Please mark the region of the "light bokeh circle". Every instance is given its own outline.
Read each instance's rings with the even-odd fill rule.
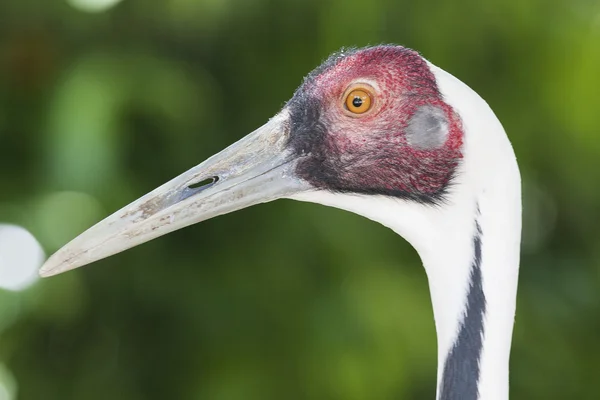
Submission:
[[[81,11],[93,13],[97,13],[106,11],[113,7],[117,4],[123,0],[67,0],[68,3],[74,8]]]
[[[46,257],[40,244],[30,232],[19,226],[7,224],[0,224],[0,288],[15,291],[23,290],[31,285],[39,279],[38,270]]]

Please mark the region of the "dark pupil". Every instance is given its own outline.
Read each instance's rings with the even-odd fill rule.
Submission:
[[[355,96],[352,102],[352,103],[354,107],[358,108],[363,104],[363,100],[359,97],[357,96],[356,98]]]

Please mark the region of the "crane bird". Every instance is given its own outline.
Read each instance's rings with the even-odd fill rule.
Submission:
[[[260,203],[282,198],[312,202],[347,210],[383,224],[406,239],[418,251],[427,274],[434,314],[438,348],[437,400],[499,400],[508,398],[509,357],[516,302],[521,226],[520,176],[515,156],[503,127],[487,103],[465,84],[423,58],[418,52],[399,46],[385,45],[338,51],[308,75],[283,108],[263,126],[217,154],[99,222],[54,254],[39,271],[42,276],[51,276],[103,258],[191,224]]]

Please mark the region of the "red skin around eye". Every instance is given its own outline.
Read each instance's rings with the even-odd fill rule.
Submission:
[[[452,178],[455,170],[462,157],[463,129],[459,117],[450,106],[443,101],[433,74],[424,59],[416,52],[399,47],[382,46],[363,50],[341,58],[318,74],[308,78],[302,89],[307,96],[318,99],[321,109],[320,118],[326,132],[314,153],[319,153],[318,160],[309,161],[314,164],[318,161],[327,179],[322,179],[310,173],[309,169],[314,171],[315,165],[300,167],[300,171],[304,170],[305,178],[317,186],[350,191],[403,192],[408,196],[422,197],[442,192]],[[417,149],[409,145],[404,132],[410,119],[419,108],[426,105],[442,109],[449,124],[448,136],[443,146],[431,149]],[[360,116],[349,116],[344,107],[344,94],[349,86],[358,83],[366,83],[374,88],[372,109]]]

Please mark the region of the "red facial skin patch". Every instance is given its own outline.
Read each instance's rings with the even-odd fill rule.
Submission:
[[[434,76],[425,60],[417,52],[398,46],[378,46],[334,55],[309,75],[287,104],[290,114],[290,145],[298,155],[303,155],[297,170],[298,175],[317,187],[336,191],[390,195],[430,203],[440,202],[462,157],[463,130],[460,119],[451,107],[443,101]],[[407,139],[406,130],[415,113],[422,108],[440,110],[438,114],[444,119],[445,135],[439,146],[431,148],[418,148],[410,145]],[[350,85],[361,83],[369,85],[374,89],[372,109],[362,115],[349,115],[343,96]]]

